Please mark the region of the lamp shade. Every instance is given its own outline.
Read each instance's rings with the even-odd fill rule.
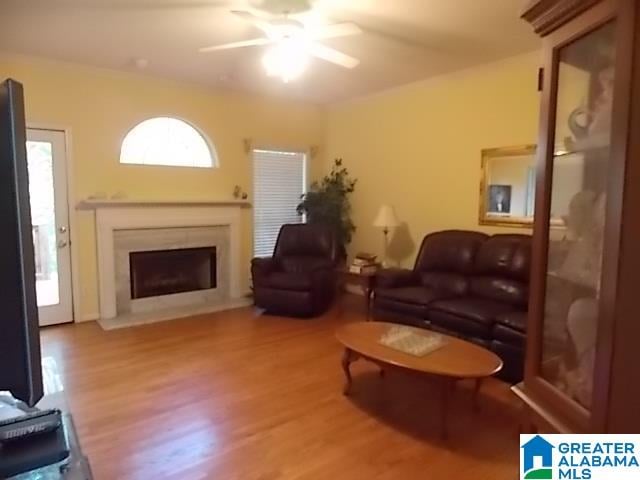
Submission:
[[[393,206],[387,205],[382,205],[379,210],[377,215],[374,221],[373,226],[377,227],[388,228],[393,228],[399,226],[399,221],[395,213]]]

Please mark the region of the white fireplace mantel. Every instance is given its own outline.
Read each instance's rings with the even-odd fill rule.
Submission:
[[[172,206],[146,205],[112,205],[96,208],[96,224],[98,269],[100,301],[100,318],[111,319],[117,316],[115,259],[114,244],[114,231],[121,230],[225,226],[229,227],[230,271],[230,279],[229,292],[232,300],[241,298],[239,281],[240,277],[241,205],[230,205],[172,204]]]
[[[96,210],[115,207],[122,208],[153,207],[153,208],[164,207],[228,207],[251,208],[251,203],[245,200],[188,200],[182,201],[178,200],[174,201],[150,200],[120,199],[87,199],[79,201],[76,205],[76,209],[81,210]]]

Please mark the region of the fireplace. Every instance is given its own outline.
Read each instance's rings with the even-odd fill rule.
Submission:
[[[204,290],[215,289],[217,285],[216,247],[204,247],[200,248],[187,248],[133,252],[129,252],[131,299],[137,299]]]

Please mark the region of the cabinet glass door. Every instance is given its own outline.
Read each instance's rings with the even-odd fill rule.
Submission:
[[[555,130],[550,207],[550,220],[541,373],[543,377],[568,397],[589,410],[592,396],[596,339],[598,328],[600,285],[607,191],[607,176],[610,159],[610,143],[615,54],[615,23],[611,22],[559,50],[557,78],[558,86],[555,110]]]

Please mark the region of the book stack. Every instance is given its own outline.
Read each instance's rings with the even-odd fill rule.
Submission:
[[[349,272],[364,275],[370,275],[376,273],[378,266],[376,262],[376,255],[371,254],[367,253],[358,253],[355,257],[352,263],[349,268]]]

